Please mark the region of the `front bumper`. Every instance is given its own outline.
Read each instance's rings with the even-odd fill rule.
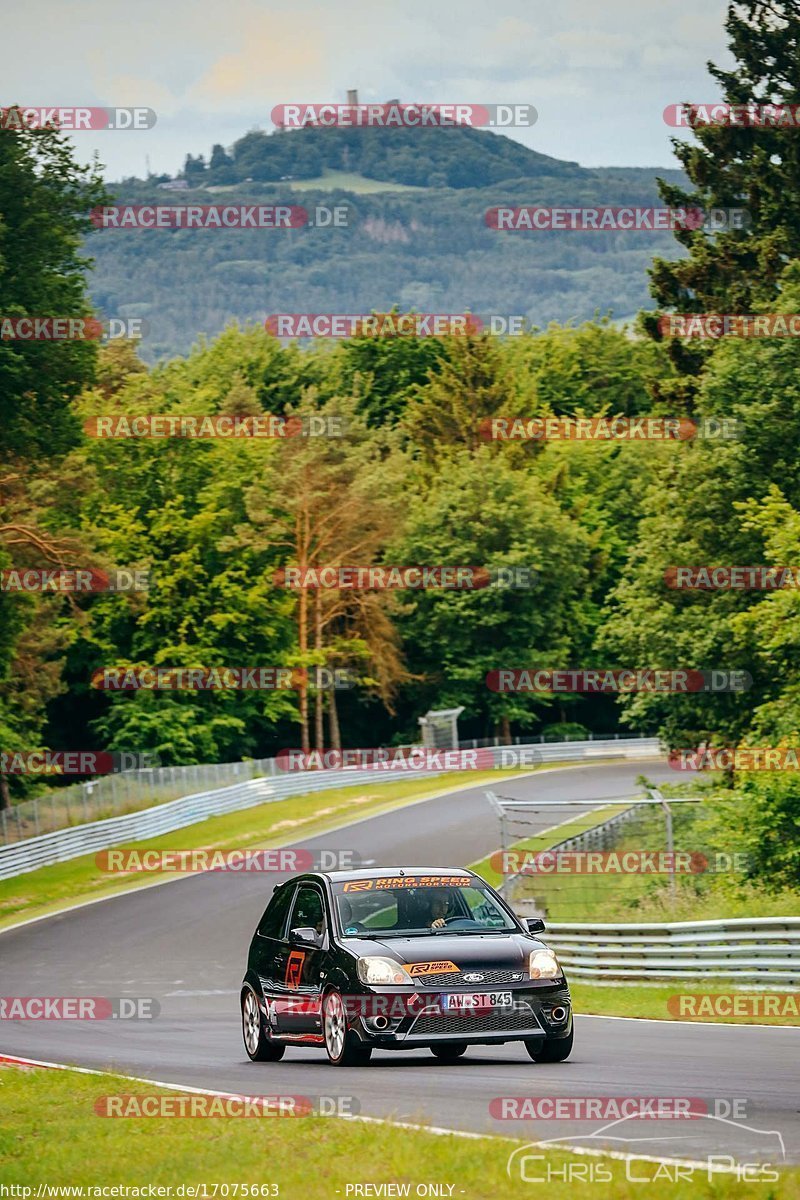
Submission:
[[[440,1042],[457,1041],[473,1044],[488,1044],[516,1040],[563,1038],[568,1036],[572,1027],[572,1013],[569,991],[565,983],[533,988],[528,981],[525,986],[506,987],[501,990],[511,992],[511,1006],[453,1012],[442,1007],[440,995],[427,990],[425,995],[416,994],[411,1005],[409,993],[380,993],[385,1006],[375,1016],[368,1005],[366,1014],[351,1014],[350,1026],[365,1043],[385,1049],[435,1045]],[[448,988],[448,993],[469,990]]]

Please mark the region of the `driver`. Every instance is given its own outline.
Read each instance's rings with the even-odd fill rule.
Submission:
[[[448,889],[444,889],[435,892],[430,903],[431,928],[441,928],[445,926],[447,917],[452,911],[452,904],[450,895]]]

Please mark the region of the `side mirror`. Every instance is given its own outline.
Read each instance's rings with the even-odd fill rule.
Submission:
[[[297,927],[290,930],[290,941],[319,946],[322,941],[322,935],[318,934],[315,928],[311,927]]]
[[[545,932],[545,922],[539,918],[525,918],[524,922],[530,934],[537,934]]]

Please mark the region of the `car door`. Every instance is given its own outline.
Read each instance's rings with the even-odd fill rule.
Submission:
[[[285,940],[276,959],[278,989],[285,1002],[278,1004],[278,1030],[288,1036],[321,1035],[321,993],[324,982],[325,965],[328,958],[330,919],[322,889],[317,883],[298,883],[293,900]],[[317,932],[318,942],[313,944],[292,936],[291,931],[300,928],[313,928]]]
[[[259,978],[267,1009],[269,1024],[273,1029],[277,1028],[275,1001],[282,991],[283,970],[282,959],[288,925],[289,915],[296,890],[296,884],[288,883],[277,888],[259,923],[252,943],[250,965]]]

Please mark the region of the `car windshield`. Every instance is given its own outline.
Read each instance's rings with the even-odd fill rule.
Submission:
[[[470,934],[515,930],[516,926],[485,885],[471,877],[409,875],[400,877],[370,878],[333,884],[333,892],[342,933],[349,937],[370,937],[435,936],[443,933]]]

